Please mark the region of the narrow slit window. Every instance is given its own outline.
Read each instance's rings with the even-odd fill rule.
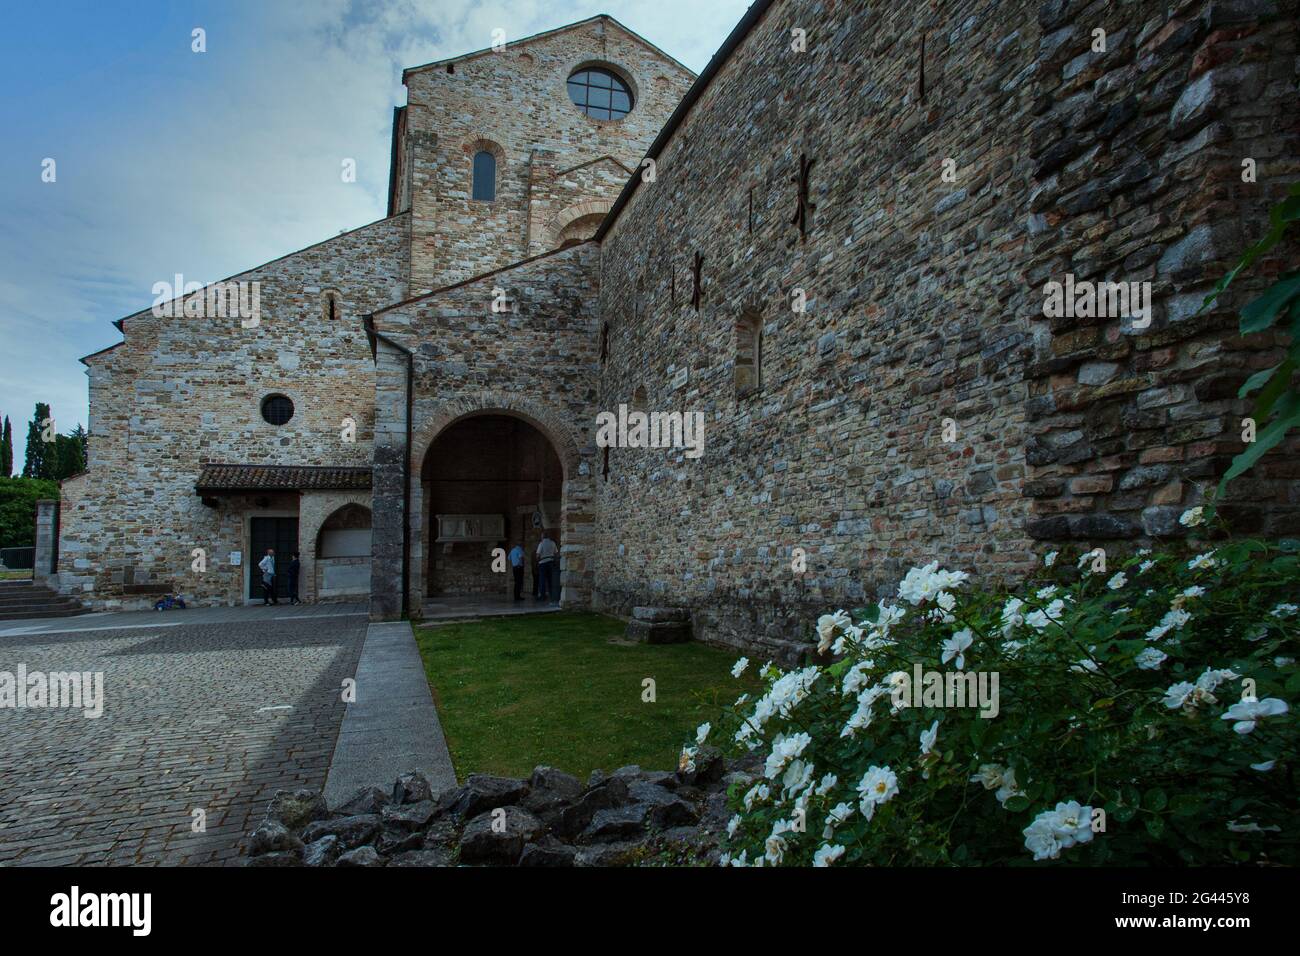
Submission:
[[[737,323],[735,333],[735,387],[737,399],[762,389],[762,324],[759,318],[753,315],[744,315]]]

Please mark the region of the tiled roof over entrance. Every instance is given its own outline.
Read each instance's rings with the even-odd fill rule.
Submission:
[[[196,493],[201,494],[266,491],[371,490],[372,470],[367,467],[301,466],[208,463],[204,465],[195,487]]]

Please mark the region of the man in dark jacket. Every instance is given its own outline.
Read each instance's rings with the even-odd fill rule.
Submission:
[[[299,554],[294,553],[290,562],[287,568],[290,604],[293,605],[302,603],[298,595],[298,583],[300,568]]]

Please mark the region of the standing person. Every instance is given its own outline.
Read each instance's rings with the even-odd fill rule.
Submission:
[[[538,600],[544,600],[549,596],[552,602],[558,604],[559,599],[558,574],[558,547],[545,531],[537,548],[536,553],[538,559],[541,590]]]
[[[301,604],[298,593],[298,585],[300,569],[299,553],[294,553],[290,562],[287,568],[289,596],[291,605]]]
[[[508,556],[512,569],[514,584],[514,601],[523,600],[522,593],[525,555],[521,543],[516,543],[509,553]]]
[[[264,605],[278,604],[278,599],[275,593],[275,554],[274,549],[268,549],[258,566],[262,573],[262,580],[264,592]]]
[[[535,551],[532,557],[532,572],[533,594],[534,598],[540,600],[541,596],[541,582],[539,572],[539,563]]]

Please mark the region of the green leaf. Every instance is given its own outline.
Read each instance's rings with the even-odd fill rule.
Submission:
[[[1159,839],[1163,834],[1165,827],[1164,819],[1159,816],[1151,816],[1145,819],[1145,827],[1152,837]]]
[[[1291,381],[1291,373],[1295,371],[1296,364],[1294,359],[1289,359],[1271,368],[1266,368],[1261,372],[1257,372],[1242,383],[1242,388],[1236,389],[1236,397],[1243,398],[1268,384],[1268,388],[1258,401],[1262,402],[1271,388],[1274,399],[1285,390]],[[1255,406],[1255,419],[1260,418],[1260,407]],[[1273,405],[1273,399],[1269,399],[1269,406]]]
[[[1280,311],[1284,308],[1288,308],[1293,298],[1300,295],[1300,273],[1281,280],[1271,286],[1260,296],[1242,309],[1240,327],[1241,334],[1249,334],[1263,331],[1273,325]]]
[[[1169,803],[1170,810],[1173,815],[1179,817],[1186,817],[1195,814],[1200,807],[1200,798],[1193,794],[1180,794],[1173,797]]]
[[[1014,796],[1007,799],[1004,805],[1005,810],[1012,813],[1019,813],[1029,808],[1031,802],[1025,796]]]
[[[1222,498],[1225,486],[1234,478],[1248,470],[1266,453],[1282,441],[1288,431],[1300,422],[1300,395],[1289,393],[1280,401],[1276,417],[1266,427],[1257,433],[1256,440],[1243,452],[1235,457],[1220,483],[1216,497]]]
[[[1120,823],[1126,823],[1132,820],[1137,814],[1137,808],[1127,805],[1115,805],[1113,811],[1108,811],[1108,815]]]
[[[1167,806],[1168,802],[1167,796],[1164,791],[1158,788],[1155,788],[1148,791],[1144,798],[1144,806],[1148,809],[1154,811],[1161,811]]]

